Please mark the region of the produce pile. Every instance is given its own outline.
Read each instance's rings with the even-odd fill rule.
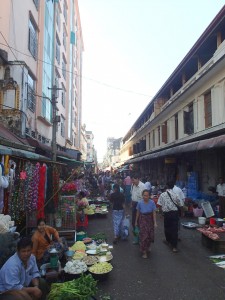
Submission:
[[[98,262],[98,258],[95,256],[87,256],[83,258],[83,260],[85,263],[85,264],[89,266],[89,265],[93,265],[94,263]]]
[[[75,242],[75,243],[71,248],[70,246],[70,250],[77,251],[85,251],[86,249],[86,244],[85,246],[84,242],[80,241],[79,241]]]
[[[93,279],[92,275],[90,274],[88,275],[82,275],[80,278],[62,283],[53,283],[51,286],[51,290],[49,294],[47,299],[50,300],[89,300],[91,296],[94,296],[97,292],[97,281]]]
[[[87,271],[87,267],[86,263],[78,260],[74,260],[72,261],[68,261],[65,266],[64,269],[65,272],[71,274],[79,274]]]
[[[97,262],[99,263],[95,263],[93,266],[92,265],[89,269],[90,272],[96,274],[105,274],[110,272],[113,268],[111,264],[107,262]]]

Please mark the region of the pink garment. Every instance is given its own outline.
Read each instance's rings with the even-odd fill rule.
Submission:
[[[132,181],[130,177],[131,176],[127,176],[124,180],[124,185],[132,185]]]

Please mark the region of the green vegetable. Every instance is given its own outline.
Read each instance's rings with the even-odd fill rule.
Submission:
[[[90,237],[94,240],[107,240],[106,234],[104,233],[98,233],[92,236]]]
[[[53,283],[51,286],[51,290],[48,296],[48,300],[62,300],[60,299],[67,300],[87,300],[92,296],[94,296],[97,292],[97,281],[93,279],[92,275],[90,274],[88,275],[83,275],[79,278],[74,280],[62,283]]]

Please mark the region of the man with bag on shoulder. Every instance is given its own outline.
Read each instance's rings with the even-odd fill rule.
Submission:
[[[131,199],[132,219],[132,225],[134,234],[136,235],[135,230],[136,225],[135,227],[137,209],[136,209],[138,202],[142,200],[142,193],[145,189],[145,187],[144,183],[140,181],[140,178],[138,174],[133,174],[131,177],[132,182],[131,193]],[[133,244],[138,244],[138,243],[135,238],[135,241],[134,239]]]
[[[180,208],[184,205],[183,201],[178,198],[177,194],[173,192],[174,183],[171,181],[167,183],[167,190],[161,194],[158,200],[157,204],[162,207],[161,208],[164,216],[164,230],[166,241],[165,239],[164,243],[172,247],[172,251],[175,253],[178,252],[177,247],[178,238],[179,218],[179,208]]]

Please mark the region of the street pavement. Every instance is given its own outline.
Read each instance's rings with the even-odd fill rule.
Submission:
[[[132,245],[132,234],[130,229],[130,238],[126,241],[121,241],[112,249],[113,258],[112,263],[113,269],[109,275],[105,280],[98,283],[99,288],[99,292],[96,299],[113,300],[135,300],[139,299],[144,300],[213,300],[225,300],[225,270],[216,266],[209,260],[208,256],[213,254],[209,249],[202,245],[201,240],[201,233],[194,229],[187,229],[182,227],[179,234],[181,239],[178,246],[179,252],[174,253],[162,242],[164,238],[163,229],[163,217],[157,214],[157,220],[158,226],[155,233],[155,239],[149,259],[143,259],[139,250],[139,245]],[[113,243],[113,229],[111,212],[105,217],[95,217],[89,220],[88,235],[95,234],[99,232],[103,232],[107,235],[109,244]],[[197,218],[193,218],[188,220],[197,222]]]

